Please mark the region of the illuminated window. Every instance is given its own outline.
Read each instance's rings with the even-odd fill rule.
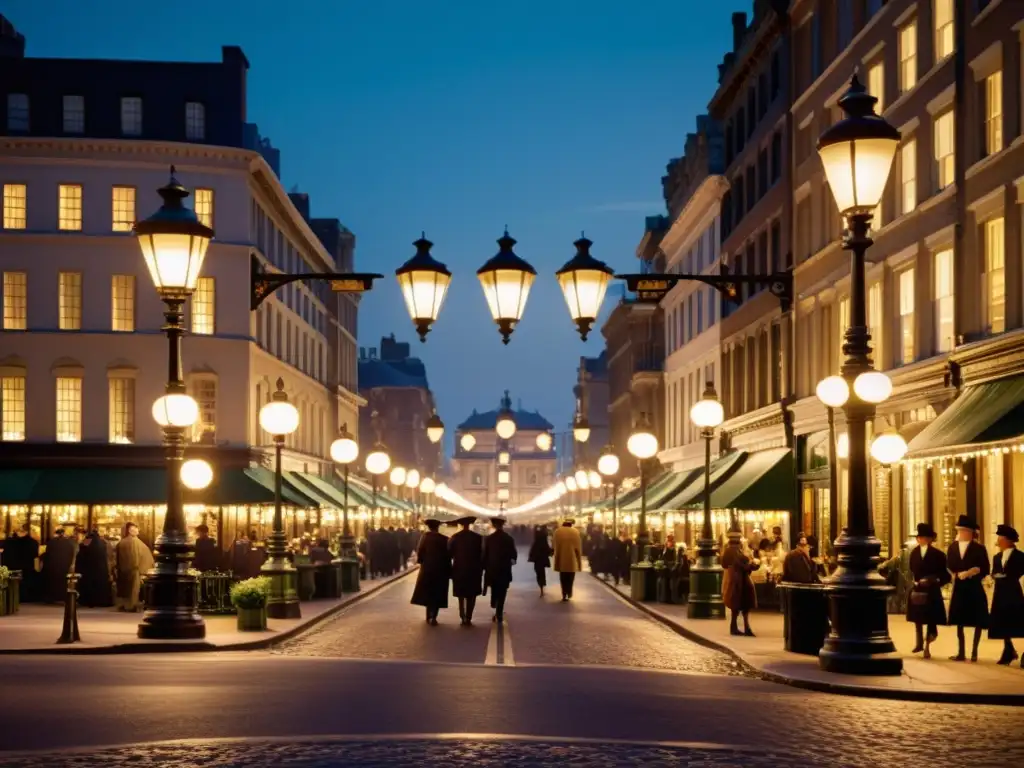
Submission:
[[[867,85],[869,94],[877,98],[876,111],[880,116],[884,111],[885,105],[884,70],[884,65],[883,61],[878,61],[871,66],[868,71],[868,81]]]
[[[954,0],[935,0],[934,9],[935,43],[935,60],[940,61],[953,53],[954,49],[954,19],[953,10]]]
[[[917,26],[915,20],[902,28],[899,33],[899,89],[901,93],[908,91],[916,85],[917,81]]]
[[[983,303],[986,308],[986,321],[990,333],[1002,333],[1005,329],[1005,309],[1006,297],[1005,274],[1005,243],[1004,220],[1001,216],[985,222],[983,229],[984,248],[985,252],[984,299]]]
[[[482,475],[480,471],[473,471],[471,479],[471,485],[479,486],[483,484]]]
[[[129,332],[134,331],[135,287],[135,277],[131,275],[112,275],[112,331]]]
[[[214,444],[216,436],[216,416],[217,382],[214,378],[195,378],[191,383],[191,395],[199,405],[199,418],[193,427],[192,442]]]
[[[59,280],[59,329],[64,330],[81,330],[82,305],[82,274],[77,272],[60,272],[58,276]]]
[[[130,136],[136,136],[141,135],[142,131],[143,107],[142,99],[139,97],[121,97],[121,131],[123,135]]]
[[[3,223],[4,229],[25,229],[27,224],[27,195],[26,184],[3,184]]]
[[[23,272],[3,272],[3,330],[27,330],[27,274]]]
[[[900,188],[901,213],[906,214],[914,210],[917,204],[916,169],[916,140],[910,139],[903,146],[900,151],[900,169],[901,175]]]
[[[21,441],[25,439],[25,403],[26,381],[25,376],[5,376],[0,379],[0,435],[3,441]]]
[[[881,282],[875,282],[868,289],[868,327],[873,358],[876,362],[880,360],[880,353],[883,341],[882,286]]]
[[[914,326],[915,298],[914,294],[915,284],[914,278],[915,274],[915,269],[909,269],[899,274],[899,312],[900,334],[900,361],[904,364],[913,362],[915,358],[915,349]]]
[[[954,182],[955,151],[954,118],[952,109],[936,118],[934,125],[934,148],[937,173],[936,178],[940,190],[945,188]]]
[[[850,297],[845,297],[839,300],[837,309],[838,329],[838,352],[839,366],[841,367],[844,361],[845,356],[842,350],[846,332],[850,324]]]
[[[29,116],[29,98],[27,94],[19,93],[9,93],[7,96],[7,127],[9,131],[28,131],[30,123]]]
[[[198,279],[196,289],[192,296],[192,311],[191,315],[192,325],[191,329],[194,334],[213,335],[215,331],[215,279],[211,277],[202,277]]]
[[[134,187],[120,186],[113,186],[112,191],[112,230],[116,232],[131,232],[136,220],[136,191]]]
[[[194,193],[194,210],[199,221],[206,226],[213,228],[214,212],[214,191],[211,189],[197,188]]]
[[[56,382],[56,438],[58,442],[81,442],[82,403],[82,382],[80,378],[74,377],[57,377]]]
[[[997,71],[985,79],[985,145],[986,155],[991,155],[1003,150],[1002,99],[1002,71]]]
[[[59,188],[59,201],[58,229],[66,231],[80,231],[82,227],[82,185],[70,184],[61,184]]]
[[[109,379],[109,439],[110,443],[127,444],[134,442],[135,386],[135,380],[131,378],[120,377]]]
[[[949,352],[953,347],[954,321],[954,283],[953,252],[950,248],[935,252],[933,269],[934,279],[934,312],[935,334],[935,352],[940,353]]]
[[[78,95],[63,95],[63,131],[67,134],[80,134],[84,133],[85,125],[85,109],[84,96]]]
[[[185,106],[186,134],[186,138],[190,140],[203,140],[205,137],[205,107],[202,103],[194,102],[187,102]]]

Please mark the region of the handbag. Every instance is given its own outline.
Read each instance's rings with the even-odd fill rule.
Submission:
[[[910,600],[911,605],[922,606],[929,604],[929,595],[927,592],[911,591]]]

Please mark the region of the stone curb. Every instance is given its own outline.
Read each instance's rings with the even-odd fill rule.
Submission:
[[[611,584],[591,573],[592,577],[633,607],[687,639],[705,647],[722,652],[741,664],[753,670],[764,680],[798,688],[833,694],[871,698],[939,703],[956,703],[982,705],[996,705],[1024,707],[1024,694],[979,694],[942,691],[916,691],[825,682],[798,678],[764,670],[746,660],[743,656],[730,647],[705,637],[684,626],[667,616],[620,592]]]
[[[418,569],[418,565],[413,565],[395,577],[354,594],[351,598],[295,626],[281,632],[258,637],[252,640],[219,645],[204,641],[188,642],[139,642],[114,645],[85,647],[72,644],[26,649],[0,649],[0,656],[7,655],[105,655],[128,654],[248,651],[266,649],[290,639],[314,627],[347,608],[406,577]]]

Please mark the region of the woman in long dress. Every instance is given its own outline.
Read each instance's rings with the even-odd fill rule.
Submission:
[[[923,658],[931,658],[930,645],[937,637],[937,626],[946,624],[946,612],[941,587],[950,581],[945,553],[932,546],[937,535],[929,523],[918,523],[917,528],[916,545],[909,555],[909,568],[913,576],[913,585],[909,598],[906,612],[907,620],[915,624],[916,641],[912,653],[923,652]]]
[[[994,556],[992,573],[995,584],[990,616],[989,633],[990,639],[1003,639],[1004,649],[998,664],[1007,666],[1019,657],[1012,639],[1024,637],[1024,592],[1021,585],[1021,578],[1024,574],[1024,554],[1015,547],[1019,539],[1018,532],[1009,525],[998,525],[997,530],[997,544],[1000,551]],[[1024,669],[1024,661],[1020,666]]]
[[[534,533],[534,538],[528,556],[528,562],[533,563],[537,583],[539,587],[541,596],[543,596],[546,583],[546,569],[550,567],[550,556],[554,553],[549,542],[546,526],[536,526]],[[609,571],[613,570],[613,566],[609,565]]]
[[[988,601],[982,581],[990,573],[990,563],[985,546],[974,540],[977,524],[966,515],[961,515],[956,525],[957,539],[949,547],[947,553],[947,567],[953,579],[953,588],[948,617],[949,624],[957,627],[958,653],[950,659],[961,662],[966,660],[964,627],[974,627],[972,648],[970,659],[976,663],[982,630],[988,627],[989,619]]]
[[[142,578],[154,567],[154,559],[149,549],[138,537],[138,526],[130,522],[125,525],[125,535],[118,543],[116,549],[117,594],[116,605],[120,611],[136,612],[144,606],[141,596]]]

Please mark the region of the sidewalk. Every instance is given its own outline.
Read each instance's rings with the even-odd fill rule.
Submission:
[[[1024,672],[1016,662],[1008,668],[995,664],[1002,651],[1002,642],[989,640],[984,632],[977,663],[948,661],[957,650],[956,631],[954,627],[939,627],[939,639],[931,645],[932,660],[908,653],[914,643],[914,628],[902,615],[889,615],[889,631],[905,664],[901,676],[864,676],[833,674],[820,669],[817,657],[784,651],[782,613],[756,611],[750,616],[755,638],[730,635],[728,620],[692,620],[687,618],[685,605],[633,602],[627,586],[601,582],[637,607],[684,636],[727,653],[752,667],[769,679],[805,688],[841,694],[898,699],[1024,706]],[[967,629],[969,644],[972,630]]]
[[[283,641],[320,622],[341,610],[416,570],[415,565],[397,575],[381,579],[361,581],[361,592],[347,594],[339,599],[301,602],[302,617],[297,619],[269,619],[267,632],[238,632],[234,615],[204,615],[207,631],[204,640],[141,640],[136,633],[142,614],[119,612],[113,609],[96,609],[80,608],[77,615],[82,642],[65,645],[55,644],[63,625],[63,605],[22,604],[18,614],[0,617],[0,654],[91,654],[252,650],[266,648]]]

